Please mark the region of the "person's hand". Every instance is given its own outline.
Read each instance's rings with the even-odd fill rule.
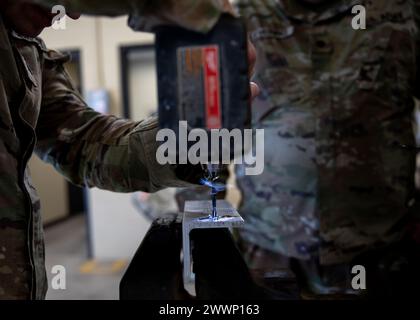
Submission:
[[[249,71],[249,75],[251,78],[253,74],[256,61],[256,50],[254,46],[251,41],[248,40],[248,51]],[[228,1],[230,0],[221,0],[222,2],[223,11],[226,13],[230,13],[234,16],[238,16],[237,15],[232,4]],[[258,85],[254,82],[251,82],[250,84],[251,100],[255,99],[259,94],[260,93],[260,89]]]
[[[248,51],[249,71],[249,75],[251,78],[253,74],[256,61],[256,50],[254,46],[251,42],[252,41],[248,41]],[[250,85],[251,98],[252,100],[256,98],[259,94],[260,93],[260,89],[258,85],[254,82],[251,82]]]

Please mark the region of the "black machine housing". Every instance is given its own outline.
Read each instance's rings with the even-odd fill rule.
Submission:
[[[156,30],[156,50],[159,105],[159,120],[160,128],[173,129],[177,134],[180,120],[187,120],[189,130],[199,128],[207,130],[222,128],[230,130],[235,129],[243,130],[250,127],[251,116],[247,45],[247,33],[245,23],[240,19],[226,14],[221,17],[217,25],[207,34],[199,33],[176,27],[161,27]],[[200,49],[204,52],[208,48],[217,51],[218,58],[217,81],[216,87],[206,84],[205,65],[202,69],[190,66],[195,63],[191,56],[196,57],[200,55]],[[216,103],[210,94],[211,101],[210,106],[218,105],[220,121],[213,122],[214,126],[209,126],[208,116],[205,109],[209,107],[207,89],[214,90],[210,92],[218,95]]]

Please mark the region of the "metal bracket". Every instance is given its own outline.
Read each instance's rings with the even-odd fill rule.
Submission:
[[[191,245],[190,234],[191,230],[196,229],[221,228],[235,228],[244,226],[244,221],[237,211],[230,203],[225,200],[217,200],[216,206],[218,215],[215,219],[211,217],[212,211],[212,201],[186,201],[184,210],[182,226],[183,248],[183,279],[185,289],[190,292],[194,290],[193,286],[195,283],[195,276],[192,269]]]

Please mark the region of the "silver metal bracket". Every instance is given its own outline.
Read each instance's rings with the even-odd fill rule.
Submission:
[[[225,200],[217,200],[216,206],[218,215],[215,219],[211,217],[212,209],[212,205],[211,201],[186,201],[184,210],[182,226],[183,248],[183,276],[184,286],[187,291],[194,294],[195,276],[192,269],[191,247],[190,234],[191,230],[196,229],[221,228],[235,228],[244,226],[244,221],[237,211],[230,203]]]

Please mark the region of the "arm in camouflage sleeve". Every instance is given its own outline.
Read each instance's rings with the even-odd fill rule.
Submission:
[[[39,120],[36,128],[38,140],[36,152],[41,159],[52,164],[56,169],[74,183],[79,185],[94,186],[104,189],[121,192],[128,192],[138,190],[153,192],[163,187],[180,186],[191,186],[177,179],[172,166],[166,165],[159,165],[156,161],[156,152],[157,144],[155,138],[157,130],[157,122],[153,119],[137,122],[117,118],[113,116],[102,115],[88,108],[73,86],[63,66],[66,56],[50,51],[45,57],[45,63],[43,75],[43,97]]]
[[[149,31],[153,31],[154,27],[165,24],[178,25],[193,30],[201,32],[207,32],[214,26],[223,12],[228,12],[233,14],[233,10],[228,0],[31,0],[40,4],[49,6],[58,5],[63,5],[67,12],[77,12],[85,14],[117,16],[118,15],[130,14],[130,25],[134,30]]]

